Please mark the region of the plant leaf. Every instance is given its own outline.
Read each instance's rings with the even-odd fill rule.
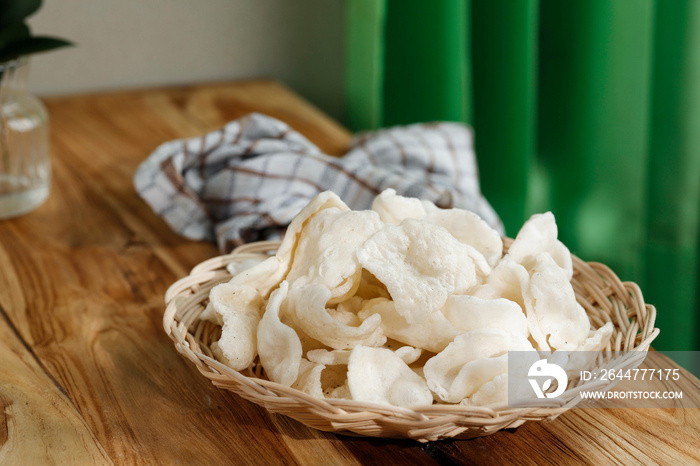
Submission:
[[[4,27],[10,24],[23,22],[24,19],[37,11],[42,6],[42,0],[0,0],[0,27]]]
[[[73,45],[72,43],[62,39],[45,36],[34,36],[14,41],[8,44],[0,50],[0,61],[5,61],[13,59],[23,55],[27,55],[47,51],[61,47]]]
[[[30,36],[30,31],[28,26],[24,23],[14,23],[4,27],[0,27],[0,50],[1,50],[10,43],[22,39],[24,39]]]

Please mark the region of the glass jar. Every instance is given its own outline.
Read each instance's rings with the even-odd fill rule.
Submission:
[[[48,146],[48,117],[45,107],[37,98],[26,92],[28,72],[27,57],[0,63],[0,219],[13,217],[29,212],[43,203],[49,195],[51,170]]]

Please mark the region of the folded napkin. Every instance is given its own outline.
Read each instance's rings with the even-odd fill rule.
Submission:
[[[470,129],[465,125],[454,123],[415,124],[360,134],[353,139],[349,151],[342,157],[328,156],[285,123],[261,114],[250,114],[202,137],[168,142],[161,145],[142,163],[135,174],[134,183],[139,194],[176,232],[190,239],[217,241],[220,251],[225,252],[240,244],[263,239],[278,239],[292,219],[315,195],[326,190],[332,190],[353,209],[368,209],[375,195],[387,188],[393,188],[400,195],[426,199],[443,208],[457,207],[475,212],[493,227],[504,231],[499,218],[480,192],[477,169]]]

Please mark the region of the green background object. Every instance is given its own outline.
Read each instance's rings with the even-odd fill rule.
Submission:
[[[700,312],[698,308],[698,246],[700,209],[700,0],[447,0],[346,0],[346,66],[348,123],[354,131],[422,121],[462,121],[473,125],[483,192],[500,215],[511,237],[530,214],[551,209],[557,219],[561,239],[582,259],[607,263],[623,279],[639,283],[648,302],[655,305],[661,334],[654,344],[659,350],[700,350]]]

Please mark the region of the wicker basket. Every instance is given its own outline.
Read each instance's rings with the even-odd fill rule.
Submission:
[[[346,400],[329,400],[314,398],[298,390],[266,380],[257,361],[244,372],[235,371],[214,359],[208,346],[220,336],[220,327],[198,318],[207,303],[210,288],[232,277],[225,268],[229,263],[268,256],[279,246],[279,242],[258,242],[239,247],[230,254],[213,258],[196,266],[189,275],[173,284],[166,293],[167,308],[164,315],[164,328],[179,352],[194,363],[201,373],[219,387],[233,392],[273,412],[284,414],[312,428],[347,435],[394,438],[409,438],[424,442],[447,438],[470,438],[488,435],[505,428],[514,428],[529,420],[552,419],[575,405],[580,400],[576,395],[582,390],[602,389],[600,381],[571,383],[559,400],[543,399],[538,407],[519,408],[497,407],[472,407],[442,404],[410,409]],[[572,284],[578,300],[585,309],[594,327],[598,328],[609,321],[614,325],[608,361],[597,360],[617,369],[634,368],[642,362],[651,343],[659,332],[654,326],[656,310],[653,306],[645,304],[639,287],[635,283],[623,282],[606,266],[598,263],[587,263],[573,256],[574,274]],[[513,240],[504,239],[505,250]],[[626,357],[618,357],[622,350]]]

